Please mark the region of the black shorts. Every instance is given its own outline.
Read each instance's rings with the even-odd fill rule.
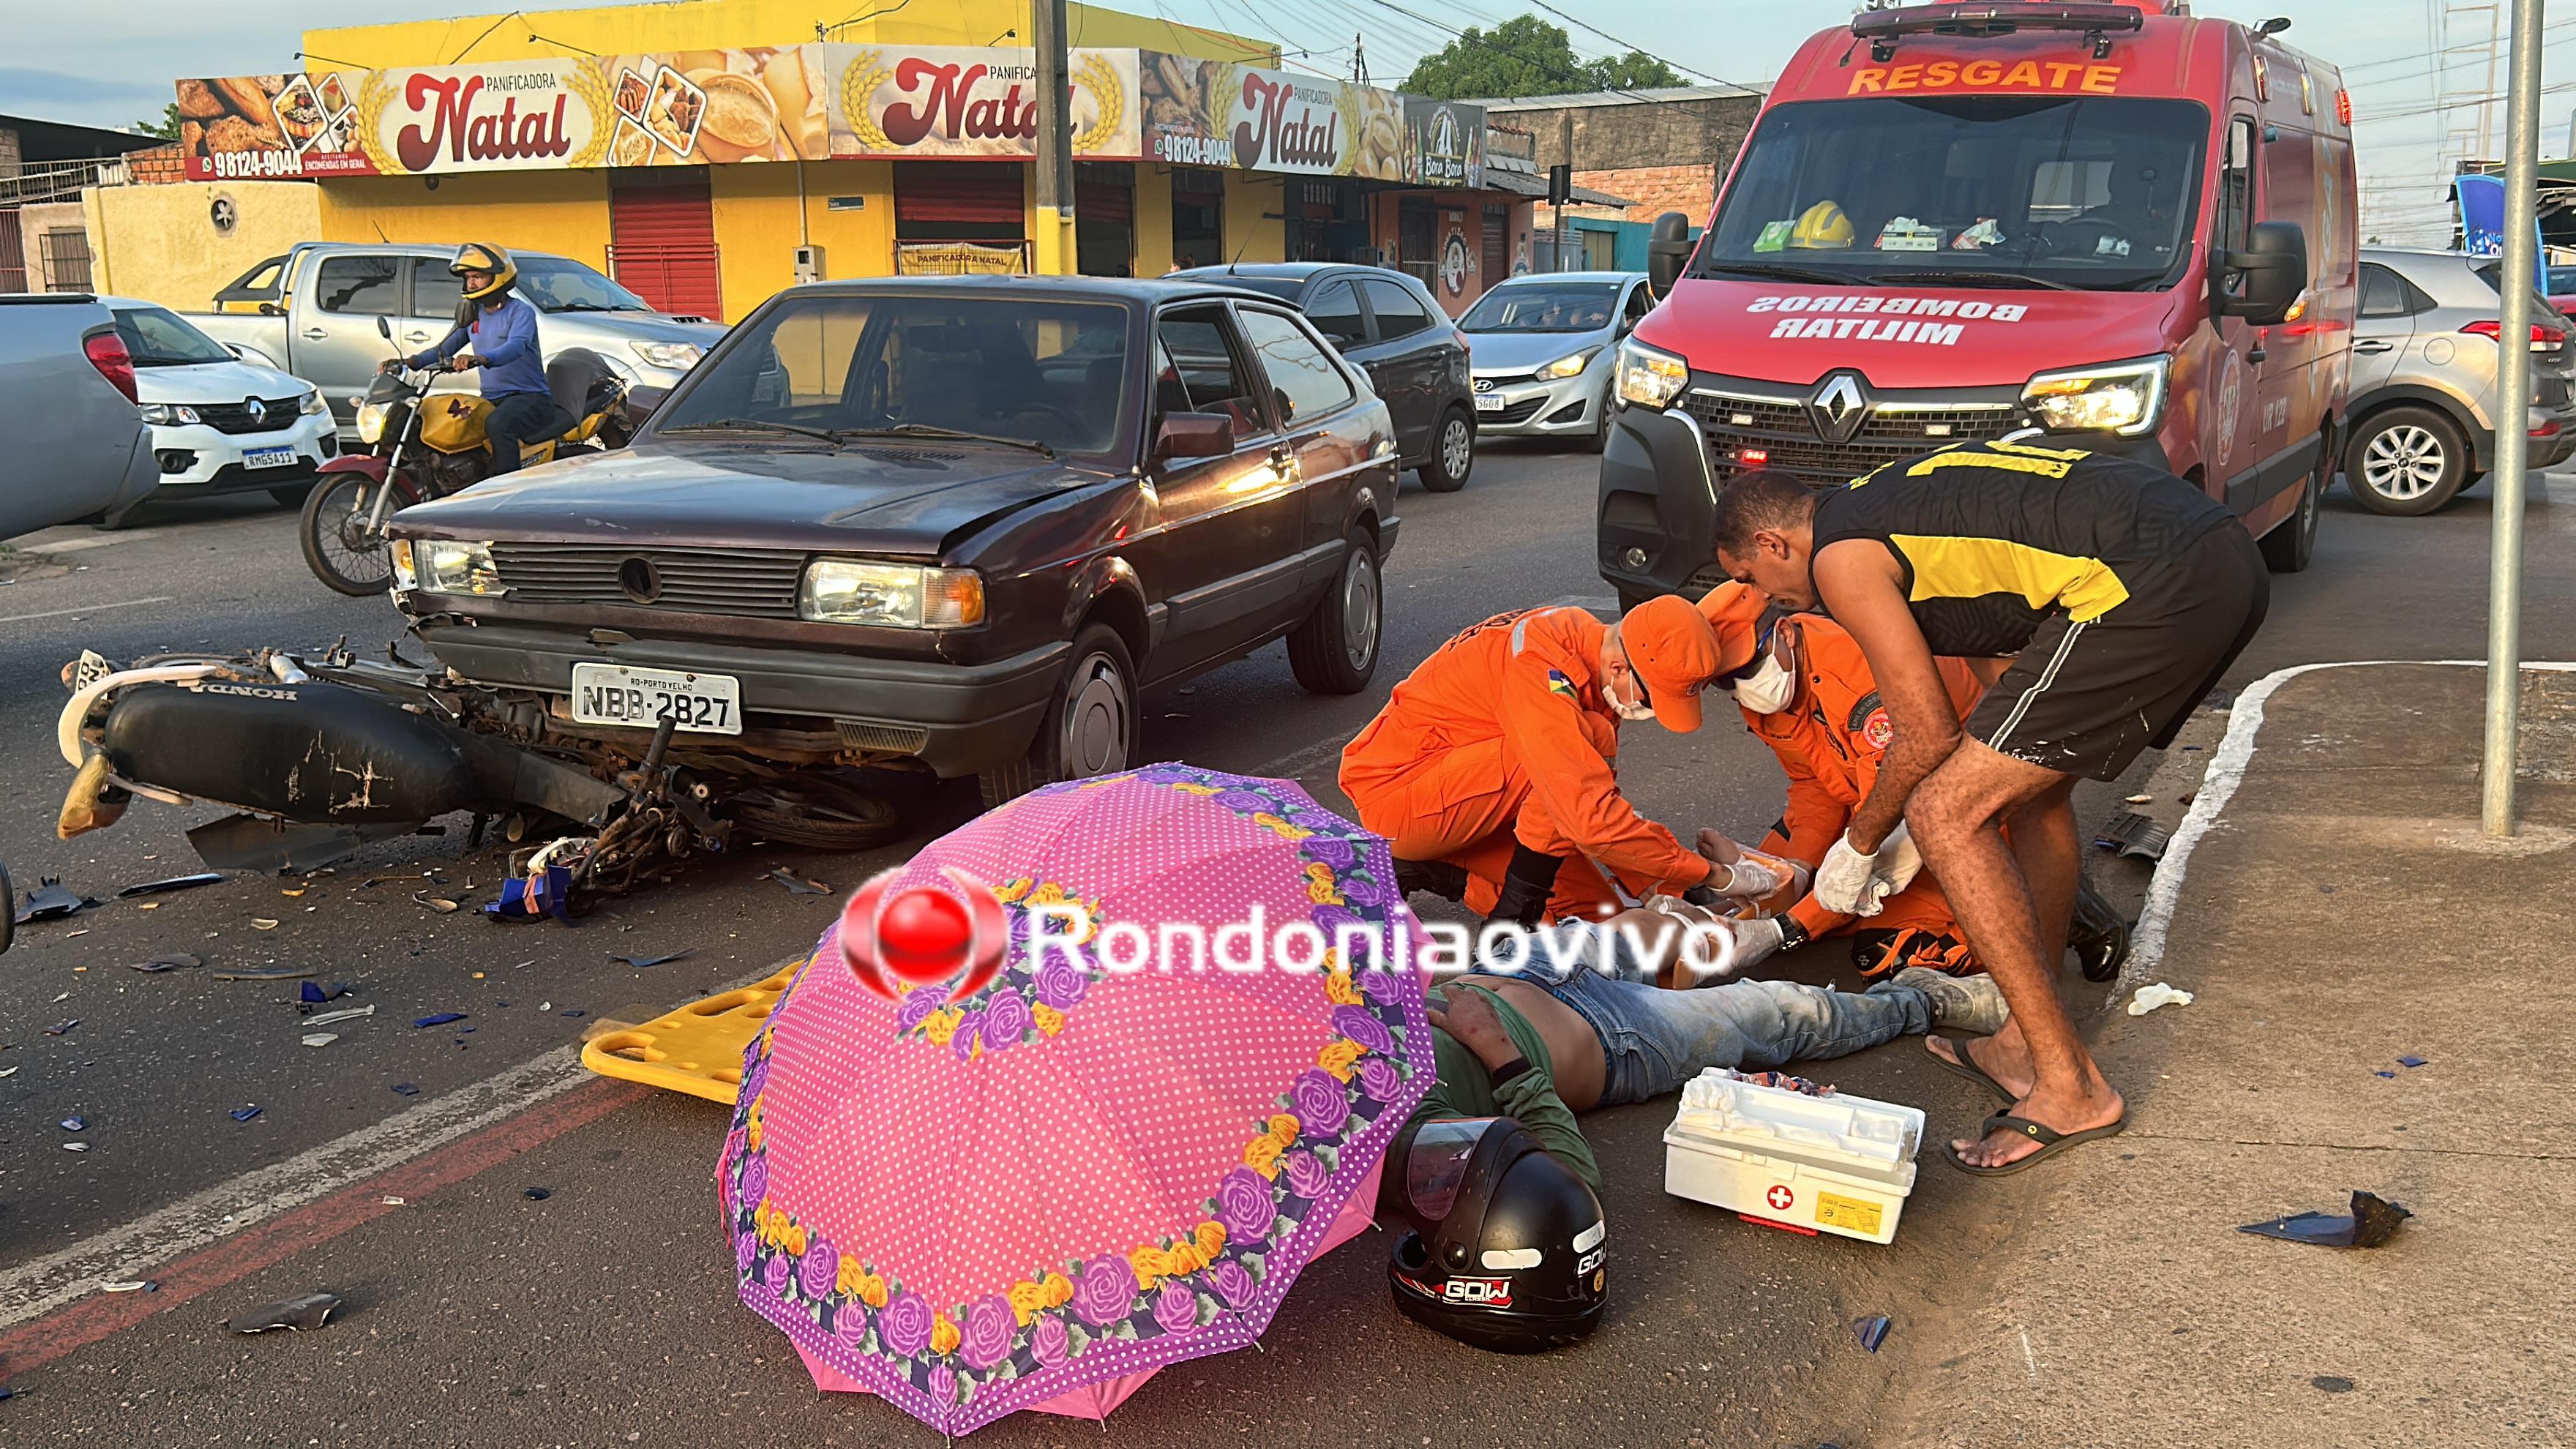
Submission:
[[[2130,596],[2098,618],[2078,624],[2061,615],[2045,621],[2000,679],[1985,692],[1966,727],[1968,734],[2004,755],[2068,775],[2113,780],[2149,745],[2163,750],[2257,632],[2268,608],[2268,571],[2254,540],[2242,527],[2222,525],[2211,530],[2128,580]]]

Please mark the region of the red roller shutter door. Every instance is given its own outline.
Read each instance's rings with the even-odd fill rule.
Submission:
[[[894,167],[897,227],[906,222],[978,225],[987,228],[994,239],[1017,239],[1023,236],[1026,218],[1020,165],[1004,163],[903,163]]]
[[[616,176],[610,184],[611,275],[658,310],[723,320],[720,278],[708,181],[702,170],[660,175]]]

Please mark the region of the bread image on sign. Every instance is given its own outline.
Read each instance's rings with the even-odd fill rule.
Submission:
[[[705,103],[698,130],[698,152],[705,160],[718,163],[773,158],[779,142],[777,107],[768,90],[752,78],[729,70],[705,70],[691,73],[685,78],[696,85]]]
[[[828,160],[832,150],[827,101],[829,82],[804,47],[786,47],[770,53],[758,75],[774,106],[775,123],[784,144],[780,159]]]
[[[621,167],[632,167],[650,164],[654,151],[653,138],[642,125],[633,119],[622,117],[617,122],[610,145],[610,164]]]
[[[703,91],[680,72],[665,64],[660,69],[646,118],[648,127],[663,146],[675,155],[685,157],[692,154],[706,111],[706,97]]]

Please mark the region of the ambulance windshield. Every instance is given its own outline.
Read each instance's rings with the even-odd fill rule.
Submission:
[[[1761,117],[1692,275],[1755,275],[1849,284],[1903,285],[1919,274],[1926,285],[2030,286],[2098,290],[2151,289],[2173,283],[2191,247],[2210,113],[2194,102],[2161,99],[1981,96],[1859,97],[1780,105]]]

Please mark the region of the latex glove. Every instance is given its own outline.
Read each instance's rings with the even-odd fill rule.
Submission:
[[[1789,877],[1781,871],[1753,857],[1725,835],[1712,829],[1702,829],[1698,834],[1696,844],[1697,851],[1716,865],[1706,882],[1706,889],[1718,896],[1755,900],[1767,898],[1789,883]]]
[[[1878,852],[1865,853],[1855,848],[1847,831],[1830,848],[1816,873],[1815,896],[1820,904],[1835,914],[1870,916],[1878,914],[1887,895],[1892,893],[1887,877],[1881,873],[1882,856],[1892,854],[1884,841]]]
[[[1754,921],[1734,923],[1733,928],[1735,947],[1731,965],[1734,971],[1740,973],[1751,969],[1779,950],[1784,942],[1786,932],[1779,918],[1763,918]]]

